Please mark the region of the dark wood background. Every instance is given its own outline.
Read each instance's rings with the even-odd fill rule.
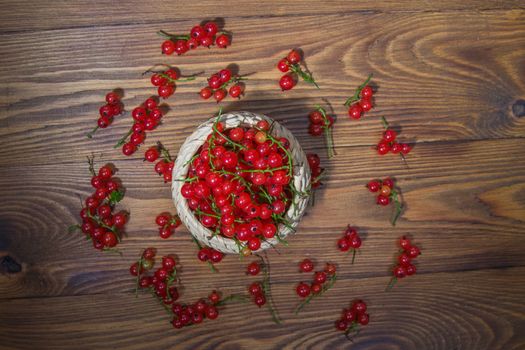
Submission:
[[[3,1],[0,5],[0,349],[168,349],[172,348],[261,349],[525,349],[525,155],[525,7],[522,1],[274,1],[211,2],[151,1]],[[245,263],[230,255],[220,265],[217,275],[195,259],[196,250],[184,228],[166,242],[159,239],[153,221],[155,214],[173,208],[169,189],[140,158],[142,151],[127,159],[111,147],[130,125],[129,117],[121,118],[90,141],[83,135],[93,127],[105,92],[122,87],[128,111],[155,92],[141,72],[159,61],[174,64],[185,74],[204,71],[206,76],[233,62],[239,66],[241,74],[252,73],[244,99],[223,104],[226,110],[247,110],[266,113],[293,130],[307,151],[319,152],[329,173],[325,188],[318,193],[316,206],[308,211],[289,247],[269,252],[275,301],[285,323],[282,327],[273,324],[268,313],[250,304],[229,305],[218,320],[176,331],[156,302],[147,294],[135,299],[128,267],[144,246],[157,246],[161,254],[176,253],[183,267],[183,301],[192,301],[216,288],[226,293],[241,293],[252,280],[243,275]],[[122,207],[132,211],[127,236],[120,247],[124,257],[97,252],[78,234],[67,234],[67,226],[78,220],[79,196],[85,197],[91,191],[85,157],[95,152],[98,165],[113,161],[128,191]],[[204,85],[204,78],[180,85],[168,102],[172,109],[161,126],[148,136],[147,146],[160,139],[174,153],[195,127],[218,111],[213,101],[201,101],[195,93]],[[227,29],[234,33],[233,45],[227,49],[196,50],[181,57],[161,57],[157,29],[183,33],[203,19],[223,18]],[[303,278],[297,271],[297,262],[305,257],[338,263],[341,277],[334,288],[295,317],[292,312],[298,300],[293,286]],[[303,83],[287,94],[278,91],[276,62],[293,47],[301,48],[322,89],[318,91]],[[322,97],[330,100],[338,117],[334,132],[338,154],[331,162],[325,159],[322,139],[313,139],[306,133],[306,114]],[[396,176],[407,207],[396,227],[389,225],[390,209],[378,208],[363,186],[372,177]],[[409,233],[424,250],[417,263],[419,273],[384,293],[396,249],[396,238]],[[382,115],[402,131],[402,138],[417,143],[405,167],[397,156],[377,156],[371,148],[379,139]],[[353,298],[362,298],[369,303],[371,321],[352,345],[332,325]],[[348,120],[342,102],[371,71],[375,74],[376,108],[360,121]],[[355,266],[335,246],[335,240],[347,223],[358,226],[366,239]]]

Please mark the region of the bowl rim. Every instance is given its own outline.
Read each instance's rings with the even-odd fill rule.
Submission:
[[[263,114],[241,111],[219,114],[220,121],[226,124],[226,130],[241,125],[254,125],[261,120],[265,120],[273,124],[272,134],[282,137],[286,137],[290,143],[289,149],[293,159],[293,182],[299,193],[294,196],[293,203],[287,211],[285,216],[291,225],[286,226],[281,223],[277,227],[276,237],[262,240],[260,249],[251,253],[259,252],[274,246],[289,235],[293,234],[306,209],[309,200],[310,186],[310,168],[305,154],[300,144],[291,131],[278,122]],[[216,116],[200,124],[192,134],[186,138],[179,151],[172,175],[172,197],[180,218],[193,237],[203,244],[225,253],[240,254],[240,248],[235,240],[221,235],[213,235],[212,231],[204,227],[190,209],[185,198],[181,194],[181,189],[184,183],[181,179],[186,176],[190,161],[212,131],[212,127],[217,118]]]

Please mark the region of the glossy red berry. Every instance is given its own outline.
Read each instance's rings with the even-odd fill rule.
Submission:
[[[342,319],[335,322],[335,326],[337,330],[344,331],[348,328],[348,324],[346,320],[342,320]]]
[[[364,98],[368,98],[368,99],[372,97],[373,95],[373,90],[370,86],[366,85],[361,91],[361,97]]]
[[[298,284],[296,288],[296,292],[299,297],[303,298],[307,297],[310,293],[310,286],[307,284],[303,282],[302,282]]]
[[[382,195],[379,195],[377,198],[377,204],[384,206],[388,205],[390,202],[390,198],[386,196]]]
[[[314,282],[321,284],[324,284],[322,283],[326,282],[327,276],[325,272],[323,271],[319,271],[314,274]]]
[[[286,58],[289,63],[292,64],[296,64],[300,62],[301,60],[301,56],[299,52],[295,50],[291,50],[288,54]]]
[[[314,266],[313,262],[309,259],[305,259],[299,263],[299,268],[301,272],[309,272],[313,271],[314,267]]]
[[[163,54],[170,55],[174,53],[175,51],[175,44],[174,42],[170,40],[167,40],[162,43],[161,48]]]
[[[367,185],[367,189],[368,188],[370,192],[378,192],[381,186],[380,182],[375,180],[371,180]]]
[[[289,64],[286,58],[285,58],[283,59],[282,59],[278,62],[277,67],[281,72],[285,73],[289,71]]]
[[[225,89],[217,89],[213,94],[214,99],[218,102],[217,103],[221,101],[226,97],[227,93]]]
[[[218,27],[216,23],[210,21],[205,24],[203,28],[206,33],[208,37],[213,37],[218,31]]]
[[[384,141],[380,141],[377,146],[377,150],[378,154],[382,155],[386,154],[390,151],[391,147],[390,144]]]
[[[393,142],[396,138],[397,134],[394,130],[390,129],[388,129],[383,132],[383,137],[382,137],[385,142]]]
[[[406,268],[402,266],[396,266],[393,271],[394,276],[397,278],[404,278],[407,274]]]
[[[361,106],[359,104],[355,103],[350,107],[348,112],[350,117],[353,119],[360,119],[362,115],[363,110]]]
[[[234,98],[238,98],[242,93],[243,91],[241,85],[240,85],[237,84],[230,87],[229,92],[230,96]]]
[[[225,48],[230,45],[230,39],[227,35],[223,34],[222,34],[218,36],[217,37],[215,43],[220,48]]]
[[[248,290],[251,295],[257,295],[262,293],[263,291],[261,284],[257,282],[253,282],[249,287]]]
[[[199,92],[200,97],[204,99],[208,99],[212,96],[213,92],[212,91],[209,87],[204,87],[206,88],[201,89],[200,94]]]
[[[260,274],[259,273],[261,269],[260,264],[257,262],[251,262],[247,267],[247,274],[254,276],[258,274]]]
[[[285,75],[283,75],[280,79],[279,84],[283,92],[284,91],[289,90],[293,88],[295,84],[295,80],[294,79],[291,75],[287,74]]]

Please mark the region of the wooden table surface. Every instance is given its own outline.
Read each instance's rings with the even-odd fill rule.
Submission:
[[[338,1],[326,2],[294,1],[190,2],[168,1],[2,1],[0,5],[0,349],[340,349],[525,349],[525,79],[525,7],[523,1]],[[244,99],[222,103],[226,111],[247,110],[268,114],[292,130],[307,151],[319,153],[329,174],[313,208],[309,209],[289,247],[269,252],[273,296],[285,324],[274,325],[268,312],[251,304],[228,305],[217,320],[180,330],[173,329],[166,314],[149,294],[135,298],[128,268],[144,246],[158,246],[160,254],[177,253],[182,267],[183,301],[193,301],[215,288],[227,293],[243,293],[252,279],[243,275],[246,262],[229,255],[219,266],[218,275],[195,259],[196,249],[184,227],[166,242],[159,238],[153,219],[158,212],[174,209],[169,189],[141,159],[142,151],[129,158],[111,147],[130,125],[130,116],[118,118],[114,124],[88,141],[84,134],[94,126],[104,93],[114,88],[125,89],[124,103],[129,111],[155,91],[141,73],[156,62],[176,65],[185,75],[205,71],[197,81],[178,84],[176,94],[168,100],[171,110],[162,125],[148,136],[147,146],[160,139],[173,153],[199,123],[217,113],[216,103],[200,100],[196,93],[205,83],[204,77],[230,64],[238,64],[241,74],[251,73]],[[98,165],[113,161],[127,190],[122,206],[132,213],[122,245],[123,257],[94,251],[80,234],[67,234],[67,226],[78,221],[79,199],[90,193],[86,156],[95,153]],[[219,17],[234,34],[233,45],[226,49],[200,49],[180,57],[162,57],[157,29],[183,33],[202,20]],[[297,272],[297,262],[305,257],[338,263],[340,279],[332,289],[297,316],[292,311],[299,300],[294,291],[296,283],[307,278]],[[303,83],[288,93],[280,93],[275,63],[293,47],[303,49],[308,66],[321,86],[320,91]],[[407,207],[395,228],[389,224],[390,209],[379,208],[363,186],[369,179],[390,176],[397,178]],[[326,160],[323,140],[306,134],[307,113],[324,98],[330,101],[338,118],[334,131],[337,157]],[[396,250],[396,238],[409,233],[424,251],[417,263],[418,273],[385,293]],[[368,302],[371,321],[352,344],[333,328],[342,308],[358,297]],[[408,168],[395,155],[378,156],[372,148],[381,133],[380,115],[402,130],[402,137],[417,144],[407,159]],[[342,102],[371,71],[378,90],[374,109],[360,121],[349,120]],[[334,244],[346,224],[357,225],[365,238],[355,265]]]

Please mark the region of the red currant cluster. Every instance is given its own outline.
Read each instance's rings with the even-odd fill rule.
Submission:
[[[160,31],[156,34],[168,39],[162,43],[161,48],[163,54],[170,55],[174,53],[181,55],[200,46],[209,47],[215,43],[219,48],[225,48],[230,45],[231,41],[229,35],[225,32],[219,32],[218,26],[215,22],[211,21],[202,25],[197,25],[192,28],[189,35],[175,35]]]
[[[133,109],[132,113],[132,117],[135,121],[128,133],[121,138],[115,146],[115,148],[122,146],[122,153],[127,156],[134,154],[138,148],[138,146],[144,142],[146,138],[146,132],[153,130],[158,126],[163,115],[162,111],[158,106],[158,102],[155,97],[150,97],[140,106]],[[127,141],[128,137],[130,141]]]
[[[158,175],[163,177],[165,183],[171,182],[172,178],[172,173],[174,165],[174,161],[169,152],[160,142],[157,142],[157,145],[149,148],[145,153],[144,160],[150,162],[155,162],[161,157],[163,158],[155,164],[154,170]]]
[[[378,154],[383,155],[389,153],[387,152],[391,152],[394,154],[401,154],[402,157],[409,153],[412,148],[409,144],[396,142],[397,133],[393,130],[389,128],[389,124],[383,116],[382,119],[383,125],[385,129],[383,133],[382,138],[376,147]]]
[[[269,132],[270,127],[267,121],[259,121],[255,127],[237,127],[226,130],[223,124],[217,119],[213,126],[212,132],[203,146],[198,151],[191,162],[186,179],[179,179],[185,182],[181,189],[182,196],[187,199],[189,206],[203,225],[216,233],[235,240],[241,254],[246,255],[260,248],[262,239],[271,239],[277,234],[277,225],[281,223],[289,224],[284,214],[290,205],[294,190],[290,185],[293,173],[292,157],[288,149],[289,144],[286,138],[275,139]]]
[[[221,301],[220,295],[217,291],[213,290],[206,300],[202,298],[192,304],[187,304],[173,303],[171,310],[172,310],[174,317],[172,321],[173,328],[179,329],[185,326],[193,325],[201,323],[205,319],[214,320],[218,318],[219,314],[218,306]]]
[[[360,326],[366,326],[369,322],[369,316],[367,312],[367,306],[365,302],[361,300],[356,300],[351,304],[350,308],[343,309],[341,317],[342,318],[335,322],[335,327],[339,330],[345,332],[346,337],[350,340],[352,340],[351,334],[357,335],[360,331]]]
[[[114,117],[122,113],[123,109],[123,105],[121,101],[120,102],[120,97],[117,93],[112,91],[105,95],[106,104],[99,108],[99,114],[100,116],[97,121],[97,126],[90,132],[86,136],[91,139],[93,135],[99,128],[103,129],[108,127],[112,122]]]
[[[390,283],[387,288],[387,290],[391,289],[397,280],[405,277],[410,276],[416,273],[416,268],[412,260],[417,258],[421,253],[420,249],[416,246],[412,244],[409,238],[405,236],[400,238],[399,243],[401,250],[397,260],[398,264],[394,267],[393,272],[393,277]]]
[[[293,88],[297,83],[298,75],[306,82],[315,85],[318,89],[319,87],[313,78],[312,75],[301,68],[300,63],[302,59],[301,54],[296,50],[291,50],[286,57],[280,60],[277,65],[278,70],[284,73],[287,73],[280,78],[279,83],[282,91],[289,90]]]
[[[313,153],[309,153],[311,154],[307,154],[307,158],[311,172],[311,186],[314,190],[315,189],[321,186],[322,184],[321,180],[323,176],[324,172],[324,167],[323,169],[320,165],[320,159],[318,155]]]
[[[366,112],[372,109],[373,105],[372,100],[373,94],[373,90],[368,84],[372,77],[372,74],[370,74],[364,83],[359,86],[356,90],[353,96],[347,99],[345,103],[345,106],[349,107],[348,113],[351,119],[360,119],[365,111]]]
[[[202,99],[209,99],[212,95],[216,102],[218,103],[224,99],[228,94],[228,86],[232,85],[229,89],[229,93],[232,98],[239,98],[244,91],[243,84],[238,82],[247,79],[239,75],[233,75],[230,69],[225,68],[216,73],[212,74],[208,79],[208,86],[201,89],[199,94]]]
[[[113,177],[114,172],[112,167],[109,165],[102,166],[96,174],[93,168],[93,158],[89,159],[90,171],[92,173],[91,184],[95,191],[92,195],[86,198],[85,203],[85,207],[79,212],[83,223],[70,226],[69,231],[81,230],[85,234],[87,238],[92,240],[94,248],[100,250],[110,250],[117,245],[120,240],[122,230],[127,221],[128,214],[122,211],[121,212],[113,213],[116,204],[122,200],[124,193],[120,189],[119,180]]]
[[[310,284],[303,282],[298,283],[296,287],[296,294],[300,297],[305,299],[295,308],[295,314],[302,310],[303,307],[310,302],[313,297],[319,296],[325,292],[333,286],[337,278],[335,265],[327,262],[324,270],[315,272],[312,283]],[[301,272],[311,272],[314,268],[313,262],[309,259],[305,259],[299,263],[299,268]]]
[[[163,239],[168,239],[181,224],[181,220],[177,214],[172,215],[169,213],[162,213],[156,216],[155,222],[159,227],[159,236]]]
[[[390,178],[386,178],[382,180],[372,180],[366,185],[370,192],[375,193],[379,192],[376,201],[377,205],[386,206],[393,202],[395,205],[395,212],[393,216],[391,221],[394,226],[401,212],[402,208],[400,200],[398,191],[395,190],[394,185],[394,180]]]
[[[327,115],[325,109],[318,105],[317,105],[315,110],[309,114],[309,119],[310,123],[308,129],[308,133],[313,136],[319,136],[324,133],[327,146],[328,158],[334,157],[334,149],[333,140],[332,129],[335,119],[331,116]]]
[[[361,246],[362,242],[360,237],[355,228],[348,225],[343,233],[343,237],[338,240],[337,243],[339,250],[345,252],[351,249],[353,250],[352,264],[354,263],[356,252]]]
[[[221,252],[209,247],[199,247],[199,250],[197,256],[200,261],[205,262],[212,264],[220,263],[222,260],[224,256],[225,255]],[[214,270],[213,267],[212,270]]]
[[[259,308],[267,304],[273,319],[275,323],[280,323],[280,318],[272,303],[270,285],[268,267],[268,262],[260,255],[261,263],[257,262],[251,262],[247,267],[246,271],[247,275],[252,276],[257,276],[262,270],[264,274],[263,280],[259,282],[255,282],[251,283],[248,287],[248,292],[251,296],[253,303],[259,307]]]
[[[175,92],[176,84],[179,81],[187,81],[194,80],[195,76],[188,77],[181,80],[177,70],[167,65],[168,69],[161,71],[154,71],[154,72],[150,79],[152,85],[157,87],[157,92],[159,97],[166,99],[170,96]],[[149,70],[144,73],[152,71],[153,70]]]

